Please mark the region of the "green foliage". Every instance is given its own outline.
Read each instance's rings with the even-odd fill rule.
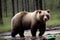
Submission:
[[[51,14],[51,19],[47,22],[47,26],[53,25],[51,26],[56,25],[60,25],[60,12],[56,10],[54,11],[52,11]]]
[[[50,25],[60,25],[60,8],[57,8],[60,4],[59,4],[59,0],[45,0],[46,6],[49,9],[51,10],[51,19],[47,22],[47,26],[50,26]],[[2,15],[3,15],[3,25],[0,24],[0,32],[10,31],[11,30],[12,4],[11,0],[7,0],[7,17],[6,17],[6,14],[4,9],[4,0],[2,0],[2,12],[4,13]],[[32,11],[34,7],[34,5],[33,4],[36,2],[33,2],[33,0],[29,0],[30,2],[29,2],[29,9],[30,9],[30,11]],[[22,5],[21,0],[19,0],[19,11],[21,11],[23,9],[21,8],[22,6],[21,5]],[[17,4],[16,4],[16,0],[14,1],[15,3],[14,6],[15,6],[15,13],[17,13]],[[32,3],[33,3],[33,4]]]
[[[3,24],[1,25],[0,23],[0,32],[10,31],[11,29],[11,15],[10,15],[7,17],[5,17],[4,13],[3,15]]]
[[[10,40],[12,39],[1,37],[0,36],[0,40]]]
[[[52,26],[56,25],[60,25],[60,12],[56,10],[55,11],[51,11],[51,19],[47,22],[47,26],[53,25]],[[3,20],[4,24],[2,25],[0,25],[0,32],[10,31],[11,29],[11,14],[10,12],[8,17],[5,17],[4,13],[3,16]]]

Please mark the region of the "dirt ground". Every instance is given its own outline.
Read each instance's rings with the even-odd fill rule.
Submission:
[[[60,36],[58,36],[57,35],[56,40],[60,40]]]

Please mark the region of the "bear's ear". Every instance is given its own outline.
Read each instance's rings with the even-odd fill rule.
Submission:
[[[50,13],[50,10],[47,10],[48,13]]]

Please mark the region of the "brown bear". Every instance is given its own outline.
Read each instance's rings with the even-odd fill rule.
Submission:
[[[19,37],[24,37],[24,31],[30,29],[31,31],[32,36],[36,36],[37,29],[39,29],[39,33],[40,31],[39,36],[42,36],[44,33],[46,29],[46,20],[47,22],[50,18],[50,11],[48,10],[37,10],[33,12],[27,12],[25,11],[17,13],[12,19],[11,23],[12,27],[12,29],[11,36],[14,37],[18,34],[21,36]]]

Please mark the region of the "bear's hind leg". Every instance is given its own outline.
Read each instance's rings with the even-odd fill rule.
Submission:
[[[12,37],[15,37],[18,33],[18,32],[13,30],[11,34]]]
[[[19,35],[21,36],[19,37],[24,37],[24,30],[20,30]]]

